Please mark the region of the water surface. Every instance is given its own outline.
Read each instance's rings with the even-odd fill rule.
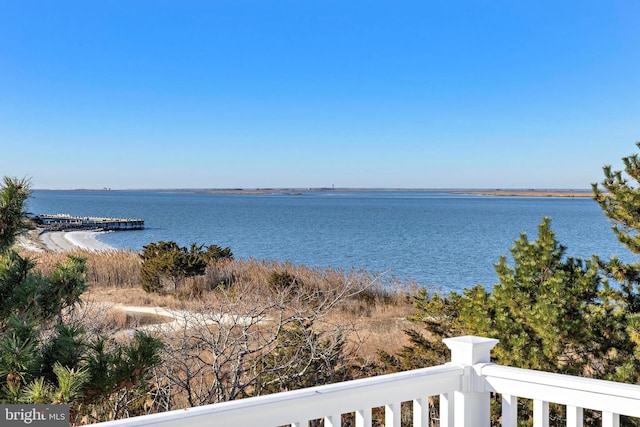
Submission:
[[[552,228],[570,256],[588,257],[595,253],[607,257],[616,253],[629,260],[630,255],[617,241],[598,205],[589,198],[525,197],[500,197],[421,192],[323,192],[266,195],[128,191],[36,191],[27,204],[31,213],[66,213],[75,215],[145,218],[146,230],[108,233],[99,236],[99,240],[118,248],[140,249],[148,243],[160,240],[172,240],[183,246],[193,243],[230,246],[236,257],[287,261],[308,266],[363,269],[390,274],[425,285],[457,290],[477,284],[490,286],[498,280],[493,267],[501,254],[507,254],[522,231],[535,239],[538,225],[544,216],[552,217]]]

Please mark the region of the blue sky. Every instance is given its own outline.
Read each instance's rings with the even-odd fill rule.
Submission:
[[[35,188],[191,188],[324,187],[483,188],[584,188],[601,179],[604,163],[620,167],[620,158],[637,151],[635,143],[640,137],[640,1],[372,1],[241,1],[16,1],[0,0],[0,175],[31,177]]]

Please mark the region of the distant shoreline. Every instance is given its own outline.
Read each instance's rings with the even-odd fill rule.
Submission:
[[[124,190],[98,189],[53,190],[39,189],[41,191],[87,191],[110,192],[129,191],[152,192],[180,192],[189,193],[251,195],[271,195],[275,194],[298,195],[309,193],[328,193],[361,192],[398,193],[398,192],[462,194],[484,196],[538,197],[593,197],[592,189],[441,189],[391,188],[259,188],[251,189],[247,188],[211,189],[204,188],[198,189],[187,189],[128,189]]]
[[[469,194],[487,196],[506,196],[529,197],[593,197],[593,192],[590,190],[537,190],[533,189],[529,190],[509,190],[497,189],[495,190],[472,190],[468,191],[464,190],[457,191],[451,191],[451,193],[458,194]]]
[[[464,194],[486,196],[507,196],[530,197],[592,197],[594,193],[590,190],[559,190],[531,189],[525,190],[513,189],[496,189],[492,190],[476,189],[454,189],[456,190],[448,189],[354,189],[343,188],[339,189],[278,189],[232,190],[202,190],[198,192],[217,194],[296,194],[326,192],[370,192],[391,193],[400,192],[433,193]]]
[[[506,196],[529,197],[593,197],[593,190],[579,189],[410,189],[348,188],[319,188],[315,189],[224,189],[202,190],[193,190],[199,192],[217,194],[296,194],[326,192],[369,192],[392,193],[399,192],[434,193],[463,194],[485,196]]]

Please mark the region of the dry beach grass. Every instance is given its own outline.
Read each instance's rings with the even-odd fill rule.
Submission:
[[[108,307],[97,316],[115,335],[120,330],[130,328],[141,322],[150,322],[150,316],[138,317],[125,307],[133,306],[156,307],[172,310],[184,310],[195,312],[220,303],[216,290],[206,290],[215,287],[210,284],[232,280],[234,288],[240,293],[252,293],[257,301],[271,297],[267,282],[272,271],[286,271],[300,280],[308,290],[308,295],[326,295],[334,289],[348,289],[349,295],[339,298],[339,302],[328,312],[323,321],[350,325],[349,339],[357,350],[359,358],[372,359],[380,349],[392,353],[407,343],[403,330],[410,326],[405,318],[414,311],[409,297],[415,290],[415,285],[398,282],[385,276],[377,277],[362,271],[343,271],[331,269],[317,269],[283,263],[253,260],[235,260],[208,268],[205,277],[193,279],[178,295],[149,294],[142,289],[139,278],[141,261],[138,253],[134,251],[114,250],[99,251],[77,249],[73,251],[57,252],[45,249],[34,251],[31,245],[22,250],[36,263],[36,268],[45,274],[50,271],[70,253],[80,254],[87,258],[87,276],[88,290],[83,296],[83,301],[93,307]],[[305,303],[311,306],[317,302],[309,299]],[[167,320],[157,316],[158,321]],[[203,305],[203,299],[209,302]]]

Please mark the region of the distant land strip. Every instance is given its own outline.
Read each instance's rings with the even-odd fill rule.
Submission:
[[[301,195],[306,193],[339,192],[373,192],[386,193],[401,192],[462,194],[484,196],[509,196],[532,197],[593,197],[592,189],[458,189],[436,188],[343,188],[319,187],[317,188],[195,188],[139,189],[116,190],[108,189],[78,189],[70,191],[133,191],[191,193],[224,194],[267,195],[277,194],[288,195]],[[70,190],[48,190],[52,191],[68,191]]]
[[[477,195],[486,196],[509,196],[532,197],[593,197],[593,190],[571,189],[405,189],[355,188],[320,188],[298,189],[272,189],[220,189],[200,190],[205,193],[226,194],[299,194],[314,192],[422,192]]]
[[[496,189],[494,190],[453,190],[448,192],[455,194],[467,194],[491,196],[510,196],[533,197],[593,197],[593,192],[590,190],[543,190],[539,189],[521,190]]]

